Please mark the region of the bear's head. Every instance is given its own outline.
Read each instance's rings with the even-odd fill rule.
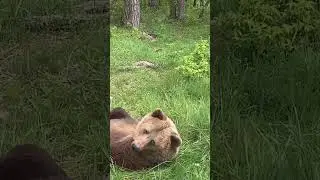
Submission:
[[[134,131],[132,146],[133,151],[137,153],[147,160],[157,164],[157,163],[170,160],[176,157],[182,143],[181,137],[180,136],[173,121],[163,113],[160,109],[157,109],[153,112],[148,114],[141,119],[137,125],[135,132]]]

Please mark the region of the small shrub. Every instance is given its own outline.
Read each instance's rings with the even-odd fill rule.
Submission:
[[[194,51],[190,53],[190,54],[183,57],[183,64],[179,66],[175,69],[182,72],[185,76],[192,77],[205,77],[209,76],[209,56],[210,58],[209,42],[206,40],[202,40],[195,45],[195,47]]]

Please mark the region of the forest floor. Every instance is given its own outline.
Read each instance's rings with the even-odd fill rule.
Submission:
[[[170,117],[174,120],[182,137],[183,143],[178,157],[172,162],[141,172],[126,172],[115,166],[111,167],[111,176],[113,180],[132,179],[209,179],[210,143],[210,95],[209,78],[202,78],[195,80],[190,80],[186,78],[179,72],[175,68],[182,63],[182,58],[194,50],[195,44],[201,40],[208,40],[210,33],[209,24],[195,19],[183,22],[171,22],[163,16],[163,12],[160,11],[155,13],[143,16],[143,21],[139,31],[111,25],[111,87],[112,107],[123,107],[134,117],[141,117],[159,107]],[[155,68],[136,68],[135,63],[140,61],[146,61],[154,64]],[[151,37],[145,34],[155,35],[155,39]]]

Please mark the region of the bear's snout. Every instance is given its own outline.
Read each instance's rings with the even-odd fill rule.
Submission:
[[[134,142],[132,145],[132,147],[133,151],[138,152],[142,151],[141,150]]]

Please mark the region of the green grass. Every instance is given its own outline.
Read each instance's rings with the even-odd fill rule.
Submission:
[[[170,22],[163,17],[159,11],[156,14],[143,16],[141,31],[152,32],[158,36],[157,40],[152,42],[146,39],[140,39],[140,32],[111,25],[111,86],[110,93],[112,97],[112,107],[123,107],[134,117],[140,117],[152,111],[158,107],[174,120],[181,135],[183,142],[181,150],[176,160],[167,164],[148,170],[140,172],[129,172],[122,170],[116,166],[111,166],[111,176],[113,180],[133,179],[209,179],[209,147],[210,143],[209,134],[210,115],[209,78],[196,79],[192,80],[184,77],[174,69],[181,63],[183,55],[188,55],[193,49],[196,43],[202,39],[208,39],[209,35],[209,27],[206,23],[200,22]],[[145,60],[155,63],[159,67],[155,69],[138,69],[132,68],[134,62]]]
[[[218,55],[219,73],[219,87],[215,86],[220,94],[220,103],[216,110],[217,114],[211,141],[213,145],[211,150],[212,156],[211,170],[215,179],[254,180],[266,180],[270,179],[281,180],[320,179],[320,137],[320,72],[320,58],[318,28],[319,22],[317,16],[319,12],[319,4],[315,1],[286,2],[282,1],[255,1],[257,4],[239,0],[217,0],[212,6],[211,11],[214,15],[212,23],[213,35],[216,39],[216,47],[222,44],[214,53]],[[315,31],[299,31],[294,28],[293,35],[283,36],[273,36],[275,32],[282,32],[281,28],[291,25],[295,25],[295,21],[299,21],[298,17],[311,17],[305,21],[315,28]],[[304,7],[310,10],[298,11]],[[292,14],[297,14],[296,18],[292,18]],[[289,41],[293,42],[287,46]],[[291,7],[298,7],[296,10]],[[268,32],[272,32],[269,37]],[[268,37],[265,42],[264,37]]]
[[[0,154],[4,154],[16,144],[27,143],[33,143],[39,145],[49,151],[53,156],[66,171],[68,175],[76,179],[99,179],[107,170],[108,147],[106,143],[108,136],[106,132],[107,121],[104,115],[105,110],[103,104],[107,99],[105,95],[105,80],[103,75],[104,67],[103,39],[106,27],[106,21],[97,22],[93,20],[82,23],[80,28],[71,27],[70,31],[53,31],[45,28],[34,31],[28,31],[23,27],[28,22],[24,18],[34,16],[41,16],[50,14],[74,16],[72,4],[80,3],[80,1],[73,1],[67,5],[62,1],[41,1],[34,3],[34,1],[1,1],[1,20],[0,67],[0,114],[9,116],[0,119]]]
[[[291,179],[320,179],[319,147],[320,109],[320,86],[319,65],[320,53],[306,49],[301,49],[300,51],[292,54],[286,59],[279,56],[273,60],[257,59],[257,63],[252,66],[246,66],[236,58],[232,57],[221,60],[222,96],[222,108],[219,114],[213,137],[214,146],[212,151],[213,157],[213,171],[216,179]]]

